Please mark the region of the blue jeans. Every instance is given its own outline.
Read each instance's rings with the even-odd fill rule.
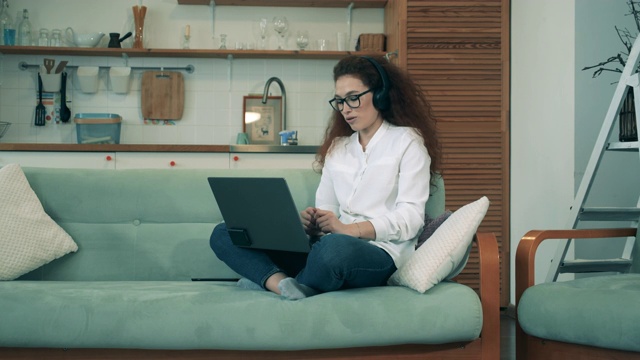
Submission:
[[[216,256],[233,270],[242,276],[264,287],[268,278],[275,273],[282,272],[295,278],[300,283],[321,292],[328,292],[342,289],[379,286],[385,285],[388,279],[396,270],[393,260],[384,250],[365,241],[351,236],[340,234],[331,234],[323,236],[313,244],[309,254],[278,251],[252,249],[237,247],[232,243],[225,224],[223,223],[216,226],[210,238],[210,245]]]

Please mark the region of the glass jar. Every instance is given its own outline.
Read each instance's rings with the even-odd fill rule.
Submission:
[[[51,32],[50,46],[57,47],[61,47],[62,45],[61,34],[61,30],[57,29],[53,29]]]
[[[40,46],[48,46],[50,45],[49,36],[49,32],[47,29],[41,28],[39,31],[39,36],[37,45]]]

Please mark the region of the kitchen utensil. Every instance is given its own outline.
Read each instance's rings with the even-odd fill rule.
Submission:
[[[143,73],[141,85],[141,102],[142,112],[144,119],[173,120],[177,120],[181,118],[184,110],[184,78],[182,73],[173,71],[147,71]]]
[[[38,84],[39,98],[39,102],[37,106],[36,105],[35,120],[35,125],[38,126],[44,126],[45,124],[46,109],[42,101],[42,80],[39,72],[38,74]]]
[[[53,59],[44,58],[44,65],[47,71],[47,74],[51,74],[51,70],[52,70],[55,64],[55,60]]]
[[[71,112],[66,103],[66,92],[67,76],[67,72],[61,72],[61,89],[60,106],[60,110],[59,114],[61,122],[65,123],[70,120]]]
[[[82,34],[74,32],[74,28],[68,27],[65,32],[67,42],[75,46],[87,48],[95,47],[100,41],[105,34],[101,32],[93,32]]]
[[[62,72],[66,66],[68,62],[69,61],[61,61],[56,68],[54,72],[56,73],[54,74],[58,74]]]
[[[121,42],[122,42],[131,36],[132,36],[132,32],[127,32],[121,39],[119,33],[109,33],[110,39],[108,46],[110,48],[121,48]]]

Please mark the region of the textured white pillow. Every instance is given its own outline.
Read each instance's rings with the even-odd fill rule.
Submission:
[[[393,274],[389,280],[389,285],[400,285],[409,287],[419,292],[423,293],[443,280],[454,276],[455,270],[460,268],[460,264],[466,259],[467,252],[475,234],[489,207],[489,200],[485,196],[478,200],[462,207],[453,213],[415,253],[412,257]]]
[[[77,245],[69,235],[46,214],[38,198],[31,188],[20,166],[16,164],[5,165],[0,171],[0,280],[12,280],[18,277],[68,253],[77,251]]]

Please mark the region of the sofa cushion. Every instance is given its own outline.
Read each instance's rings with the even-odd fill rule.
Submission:
[[[0,168],[0,249],[0,280],[12,280],[49,262],[71,252],[77,251],[77,245],[70,236],[47,215],[19,165],[11,164]]]
[[[485,196],[478,200],[462,207],[453,213],[414,254],[408,261],[393,274],[389,280],[389,284],[406,286],[423,293],[427,290],[443,280],[453,278],[463,269],[469,254],[471,242],[476,231],[487,211],[490,202]]]
[[[434,344],[474,340],[479,336],[482,325],[481,303],[476,293],[468,286],[444,281],[423,295],[403,287],[379,287],[347,290],[327,293],[296,301],[288,301],[271,292],[241,289],[232,282],[153,282],[103,281],[99,282],[29,281],[0,282],[2,318],[0,325],[0,347],[108,348],[290,350],[392,345],[397,344]]]
[[[621,275],[599,276],[569,281],[539,284],[527,289],[522,296],[517,309],[519,323],[526,333],[540,338],[605,348],[640,352],[640,274],[623,274]]]

